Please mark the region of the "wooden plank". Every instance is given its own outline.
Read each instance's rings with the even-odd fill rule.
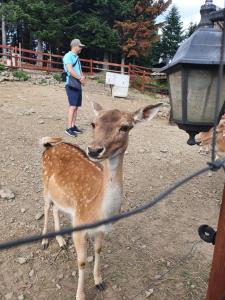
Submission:
[[[225,184],[224,187],[223,195],[218,224],[216,239],[211,271],[210,276],[206,300],[224,300],[225,294]]]

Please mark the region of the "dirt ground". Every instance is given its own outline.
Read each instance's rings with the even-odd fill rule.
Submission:
[[[86,278],[87,299],[138,300],[147,298],[165,300],[204,299],[213,251],[213,246],[200,242],[197,232],[199,225],[208,224],[216,227],[224,178],[221,171],[215,174],[209,173],[193,180],[151,210],[115,224],[113,231],[106,237],[102,259],[102,268],[107,290],[101,293],[95,290],[92,274],[93,262],[88,263]],[[79,125],[85,129],[84,134],[75,140],[64,135],[67,109],[67,101],[63,85],[55,86],[43,86],[30,83],[14,82],[0,84],[0,128],[1,146],[0,159],[1,163],[0,184],[12,190],[16,196],[14,200],[0,199],[0,241],[15,239],[27,235],[41,233],[44,219],[36,220],[36,216],[43,208],[41,173],[41,150],[37,140],[45,135],[63,136],[67,141],[75,143],[85,149],[91,138],[91,127],[92,111],[87,98],[99,102],[106,108],[115,108],[132,111],[145,104],[168,100],[159,96],[142,95],[136,91],[130,91],[129,99],[111,99],[108,87],[90,80],[84,91],[84,105],[79,115]],[[139,206],[156,195],[178,179],[205,165],[209,158],[198,153],[198,147],[186,146],[187,135],[175,126],[170,126],[167,120],[158,118],[149,123],[141,124],[132,130],[128,151],[125,158],[124,175],[124,193],[123,211]],[[34,244],[0,252],[0,299],[31,299],[66,300],[75,299],[77,280],[77,270],[75,252],[70,238],[68,235],[68,250],[60,251],[55,239],[51,240],[49,248],[43,252],[40,242]],[[61,215],[62,226],[70,226],[67,216]],[[93,256],[91,241],[88,255]],[[48,229],[53,230],[52,218]]]

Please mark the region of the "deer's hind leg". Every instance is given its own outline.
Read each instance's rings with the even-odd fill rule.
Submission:
[[[48,224],[49,212],[51,205],[51,201],[47,198],[45,198],[44,209],[44,227],[42,233],[44,236],[47,233],[48,229]],[[45,237],[42,241],[42,243],[43,249],[47,249],[49,245],[49,240],[46,238]]]
[[[53,215],[54,219],[55,231],[59,231],[60,229],[59,211],[59,210],[53,203]],[[56,238],[57,241],[61,249],[65,249],[66,247],[66,243],[65,239],[61,236],[57,235]]]

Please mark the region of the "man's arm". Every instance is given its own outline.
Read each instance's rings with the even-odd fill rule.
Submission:
[[[72,64],[66,64],[66,67],[69,73],[75,78],[79,80],[81,80],[81,78],[73,69],[73,68]]]

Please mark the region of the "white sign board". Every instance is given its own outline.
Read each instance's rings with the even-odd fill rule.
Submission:
[[[107,72],[106,75],[106,84],[113,85],[113,87],[112,91],[113,97],[127,97],[128,93],[128,92],[130,77],[129,75],[119,74],[111,72]]]

